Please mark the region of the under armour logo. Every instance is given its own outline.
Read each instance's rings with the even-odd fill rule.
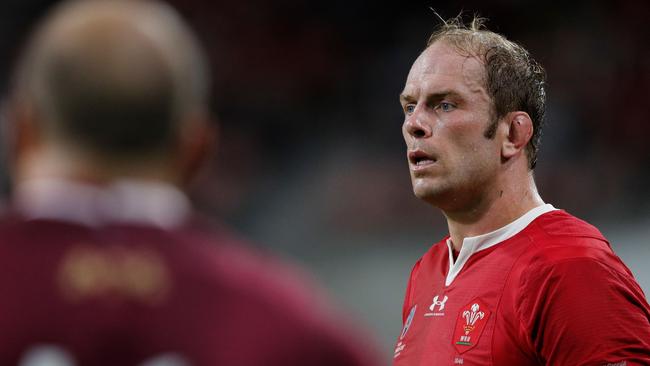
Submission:
[[[429,306],[430,311],[435,311],[435,307],[438,306],[439,306],[438,311],[442,311],[445,307],[445,304],[448,299],[448,296],[445,295],[442,300],[443,301],[439,301],[439,296],[437,295],[433,298],[433,302],[430,307]]]

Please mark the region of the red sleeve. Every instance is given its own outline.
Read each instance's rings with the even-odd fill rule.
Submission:
[[[539,264],[531,267],[522,279],[522,295],[517,309],[521,320],[522,332],[527,335],[535,353],[545,365],[650,365],[650,309],[642,291],[631,275],[593,258],[571,258],[556,262]]]
[[[415,264],[412,269],[409,278],[406,290],[403,307],[402,316],[402,324],[405,323],[409,313],[412,306],[412,295],[413,297],[412,288],[415,286],[414,283],[416,279],[422,259],[419,259]]]

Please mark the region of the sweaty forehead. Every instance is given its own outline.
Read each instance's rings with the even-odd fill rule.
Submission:
[[[410,84],[419,84],[428,80],[442,80],[455,81],[465,85],[471,89],[483,88],[485,75],[483,63],[478,58],[473,56],[463,55],[453,47],[440,41],[433,44],[421,53],[414,63],[409,73],[407,80],[407,86]]]

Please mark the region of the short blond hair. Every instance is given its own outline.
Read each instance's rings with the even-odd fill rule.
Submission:
[[[530,117],[533,124],[533,134],[526,147],[529,169],[533,169],[536,164],[545,112],[546,96],[546,73],[540,64],[534,60],[528,51],[520,45],[507,39],[501,35],[486,29],[485,24],[486,18],[474,16],[469,24],[465,24],[461,15],[448,20],[442,20],[442,24],[435,30],[428,40],[427,47],[437,42],[445,42],[453,47],[462,54],[471,57],[478,57],[483,63],[485,67],[485,84],[486,90],[492,99],[496,118],[493,123],[486,131],[486,137],[492,138],[496,130],[496,121],[512,111],[525,111]]]

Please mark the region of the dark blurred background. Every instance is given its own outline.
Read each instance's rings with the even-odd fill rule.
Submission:
[[[226,221],[259,246],[301,263],[332,291],[353,317],[366,324],[375,334],[389,360],[392,342],[401,328],[401,302],[408,274],[414,261],[447,232],[441,213],[412,196],[401,132],[403,116],[397,99],[410,67],[438,22],[431,8],[447,19],[463,11],[468,20],[475,12],[488,19],[488,28],[524,45],[548,70],[548,111],[536,177],[544,200],[598,225],[636,275],[646,293],[650,288],[650,141],[650,1],[573,1],[569,2],[463,1],[366,2],[357,0],[314,2],[291,0],[247,0],[223,1],[181,0],[171,2],[194,27],[207,49],[212,63],[214,84],[213,108],[221,126],[218,155],[193,187],[193,198],[202,211]],[[7,0],[0,11],[0,85],[4,92],[14,62],[33,25],[55,2],[50,1]]]

